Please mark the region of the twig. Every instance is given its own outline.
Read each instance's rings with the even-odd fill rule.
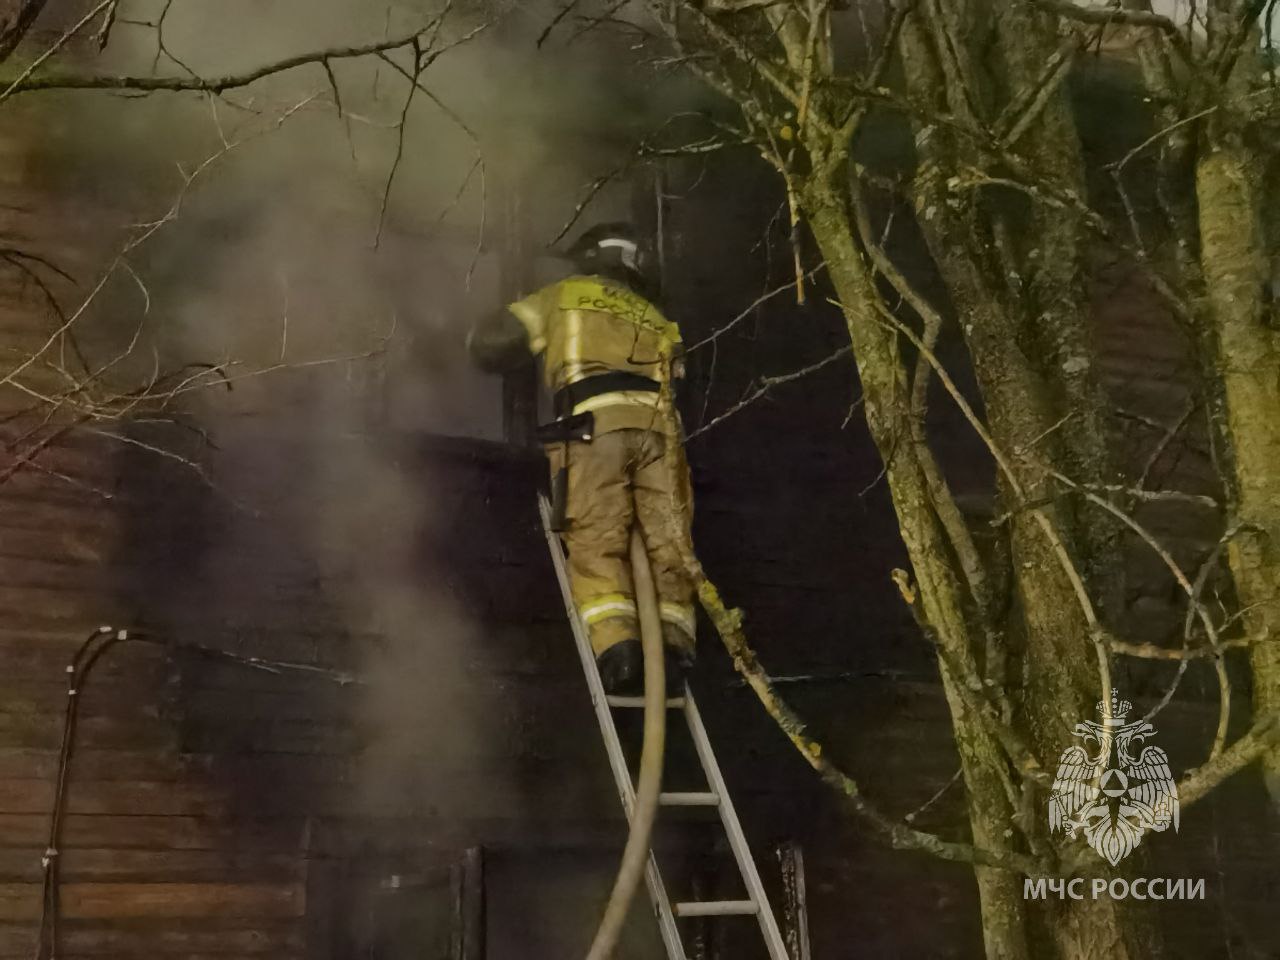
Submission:
[[[953,775],[927,800],[920,806],[903,817],[904,822],[911,824],[921,815],[934,805],[938,801],[962,778],[963,768],[957,768]]]
[[[137,279],[127,261],[128,254],[143,244],[164,226],[177,218],[185,198],[193,183],[216,162],[232,150],[265,131],[255,131],[227,145],[221,150],[205,159],[192,173],[184,173],[182,188],[164,215],[152,222],[137,225],[138,231],[130,238],[74,311],[66,315],[64,320],[45,342],[0,378],[0,385],[10,385],[29,391],[16,379],[45,355],[55,343],[59,342],[85,314],[117,270],[127,270]],[[278,128],[314,98],[307,97],[275,119],[272,128]],[[89,379],[102,375],[101,369]]]
[[[28,468],[44,474],[69,485],[94,494],[105,500],[111,500],[115,499],[115,493],[53,469],[41,463],[37,460],[33,460],[28,464]]]
[[[1214,105],[1182,118],[1170,124],[1153,134],[1131,149],[1118,161],[1107,166],[1107,170],[1121,171],[1139,155],[1152,145],[1182,127],[1212,114],[1220,109],[1221,105]]]
[[[203,465],[196,462],[175,452],[138,439],[109,431],[91,427],[82,427],[82,432],[108,439],[127,445],[136,447],[165,459],[170,459],[192,470],[210,489],[217,490],[216,484]]]
[[[548,243],[549,247],[557,243],[568,234],[579,220],[586,209],[603,188],[608,184],[631,169],[635,162],[634,157],[621,166],[598,176],[589,184],[586,190],[575,205],[568,218]]]
[[[327,58],[321,61],[334,98],[334,103],[339,119],[345,119],[343,105],[339,85],[333,70],[331,62]]]
[[[1170,444],[1187,424],[1194,413],[1198,405],[1193,397],[1189,397],[1185,410],[1169,427],[1148,456],[1141,471],[1136,485],[1138,493],[1145,491],[1148,480],[1154,467]]]
[[[368,684],[368,680],[351,672],[293,661],[279,660],[236,653],[223,649],[188,641],[174,640],[155,640],[157,644],[215,659],[224,660],[254,669],[278,675],[295,673],[313,676],[329,680],[341,686]]]
[[[96,41],[99,52],[104,51],[109,41],[111,31],[117,17],[119,0],[111,0],[110,5],[104,14],[102,24],[96,37]]]
[[[1224,747],[1229,723],[1232,694],[1217,630],[1210,615],[1198,598],[1204,582],[1194,587],[1171,554],[1163,547],[1155,536],[1129,514],[1106,499],[1074,482],[1057,471],[1051,469],[1048,473],[1061,483],[1078,491],[1088,500],[1116,518],[1138,535],[1161,560],[1188,597],[1190,606],[1188,616],[1194,611],[1216,653],[1214,664],[1220,687],[1220,713],[1218,726],[1210,753],[1210,759],[1215,759]],[[1201,576],[1207,580],[1207,568]]]
[[[556,14],[549,22],[537,39],[535,47],[540,49],[553,31],[577,6],[582,0],[569,0]]]
[[[1036,121],[1070,72],[1081,43],[1078,38],[1070,38],[1063,42],[1049,59],[1042,73],[1033,84],[1006,107],[994,124],[994,132],[1000,139],[1001,146],[1006,149],[1012,148]]]
[[[1150,490],[1117,484],[1075,484],[1078,488],[1092,492],[1121,494],[1140,501],[1151,502],[1175,502],[1204,507],[1211,510],[1218,511],[1223,509],[1223,504],[1217,499],[1208,495],[1196,494],[1175,490]]]
[[[396,149],[386,180],[381,201],[374,243],[375,250],[380,244],[393,183],[403,156],[407,118],[415,95],[419,88],[422,65],[422,52],[418,39],[414,38],[411,45],[414,66],[410,86],[403,105],[397,127]],[[379,53],[380,58],[389,61],[389,57],[384,53]]]
[[[692,354],[705,347],[713,344],[736,327],[765,303],[796,286],[796,281],[792,279],[783,284],[768,291],[758,297],[729,321],[717,328],[705,337],[686,348],[686,355]],[[811,278],[825,266],[825,262],[808,270],[806,277]]]
[[[844,346],[822,360],[787,374],[758,378],[743,398],[731,407],[688,435],[687,440],[694,439],[741,411],[767,394],[775,387],[801,379],[851,355],[852,350],[851,346]]]
[[[1211,573],[1218,563],[1223,552],[1238,533],[1245,529],[1243,525],[1237,524],[1225,532],[1202,562],[1193,585],[1194,597],[1197,601]],[[1189,660],[1183,659],[1161,698],[1143,719],[1148,722],[1157,715],[1170,703],[1189,667]],[[1182,651],[1187,651],[1190,645],[1194,611],[1193,605],[1189,605],[1183,626]],[[1218,632],[1228,628],[1229,619]]]
[[[102,0],[64,33],[45,51],[33,60],[0,95],[0,102],[4,101],[27,79],[62,48],[101,13],[115,6],[118,0]]]

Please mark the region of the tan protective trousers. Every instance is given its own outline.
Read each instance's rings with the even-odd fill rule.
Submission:
[[[567,530],[563,536],[567,548],[572,595],[597,656],[621,641],[639,638],[632,574],[628,557],[631,526],[637,519],[649,553],[666,643],[687,659],[693,656],[695,628],[692,579],[682,560],[681,540],[687,549],[691,543],[691,488],[687,464],[679,442],[660,432],[638,429],[617,429],[595,437],[591,442],[568,444]],[[558,469],[558,450],[552,454],[552,472]]]

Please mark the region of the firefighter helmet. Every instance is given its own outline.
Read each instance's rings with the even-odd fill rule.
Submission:
[[[596,225],[580,235],[564,254],[584,273],[599,274],[627,280],[644,287],[650,279],[650,256],[634,225],[624,222],[612,222]]]

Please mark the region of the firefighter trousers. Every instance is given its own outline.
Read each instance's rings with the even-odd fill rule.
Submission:
[[[629,540],[633,523],[638,522],[648,550],[662,620],[664,642],[685,660],[693,657],[695,628],[692,578],[684,566],[684,550],[691,549],[691,489],[687,464],[679,441],[663,433],[641,429],[618,429],[597,436],[589,442],[568,444],[567,530],[564,534],[573,598],[597,656],[621,641],[639,638],[637,614],[629,555]],[[563,452],[552,456],[553,476]]]

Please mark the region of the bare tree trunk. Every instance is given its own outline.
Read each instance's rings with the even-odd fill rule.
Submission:
[[[1227,553],[1245,614],[1244,622],[1250,638],[1255,713],[1280,712],[1280,337],[1264,320],[1263,289],[1268,276],[1259,199],[1259,163],[1234,133],[1218,130],[1197,163],[1196,178],[1202,248],[1201,259],[1206,286],[1211,354],[1208,367],[1221,385],[1220,428],[1230,447],[1228,486],[1236,519],[1243,527]],[[1264,771],[1273,800],[1280,804],[1280,750],[1273,750],[1264,761]]]
[[[1030,208],[1025,241],[1029,249],[1021,264],[1024,286],[1019,337],[1027,346],[1027,358],[1041,376],[1056,430],[1040,442],[1054,452],[1064,471],[1077,482],[1098,485],[1115,482],[1115,469],[1108,443],[1107,405],[1095,367],[1096,351],[1089,324],[1085,230],[1078,212],[1034,203]],[[1083,153],[1066,89],[1066,76],[1074,60],[1073,41],[1061,41],[1048,16],[1023,3],[1012,3],[1001,9],[993,22],[1004,59],[1005,106],[1002,111],[1005,142],[1057,188],[1085,198],[1087,186]],[[1107,514],[1077,496],[1064,511],[1073,522],[1083,570],[1103,619],[1122,613],[1123,589],[1117,522]]]
[[[1041,916],[1047,924],[1053,955],[1060,960],[1094,960],[1101,957],[1140,960],[1154,960],[1161,955],[1161,945],[1151,929],[1139,924],[1132,908],[1105,897],[1095,899],[1091,897],[1083,900],[1051,901],[1038,904]]]
[[[919,222],[947,286],[977,374],[993,439],[1010,459],[1024,501],[1046,502],[1041,511],[1063,538],[1056,546],[1027,510],[1014,510],[1009,532],[1016,597],[1002,635],[1022,646],[1010,655],[1025,664],[1026,687],[1014,693],[1040,757],[1054,757],[1070,739],[1070,730],[1105,692],[1107,671],[1099,671],[1091,625],[1057,552],[1062,547],[1086,570],[1093,594],[1118,613],[1114,534],[1111,524],[1053,498],[1060,492],[1036,461],[1057,463],[1083,484],[1110,480],[1101,390],[1094,375],[1085,306],[1080,223],[1072,216],[1038,207],[1025,214],[1011,214],[976,190],[957,195],[947,180],[973,145],[958,143],[948,131],[916,125],[920,164],[914,181]],[[931,107],[963,116],[985,103],[980,64],[964,60],[974,48],[949,42],[956,36],[984,29],[983,17],[948,0],[929,0],[924,13],[909,16],[901,39],[909,89]],[[1035,955],[1072,960],[1104,956],[1147,960],[1160,954],[1160,943],[1112,901],[1038,902],[1022,924]],[[1064,94],[1049,86],[1035,104],[1028,100],[1020,142],[1038,169],[1045,170],[1058,187],[1084,193],[1083,159]],[[998,48],[1011,52],[1001,78],[1011,96],[1045,81],[1045,66],[1054,55],[1053,35],[1033,13],[1004,10],[988,27],[1007,37]],[[984,899],[984,921],[989,935],[1005,908],[990,911]],[[1012,508],[1018,503],[1006,480],[1002,485]],[[1044,825],[1035,820],[1024,827],[1038,834]],[[969,96],[957,95],[961,83],[968,84]]]
[[[1000,276],[1001,268],[986,261],[1010,256],[995,235],[983,196],[975,190],[956,195],[947,184],[949,172],[958,168],[957,154],[965,148],[944,131],[934,130],[928,138],[918,135],[921,167],[915,178],[915,201],[926,240],[945,280],[978,378],[993,439],[1006,454],[1036,451],[1041,444],[1057,445],[1052,433],[1061,416],[1052,400],[1051,386],[1028,354],[1022,305]],[[1016,597],[1005,632],[1029,663],[1027,686],[1019,697],[1041,756],[1054,756],[1101,693],[1093,645],[1078,598],[1041,526],[1025,511],[1015,508],[1009,521]],[[929,24],[912,15],[902,37],[908,84],[918,96],[938,109],[956,106],[954,87],[941,63],[945,53]],[[1047,502],[1043,509],[1058,530],[1071,531],[1070,517],[1053,498],[1054,492],[1043,469],[1009,457],[1024,499]],[[1018,497],[1007,496],[1011,509]]]
[[[920,602],[943,650],[976,674],[972,651],[977,648],[975,632],[965,615],[964,589],[951,564],[945,535],[931,509],[929,486],[910,438],[910,394],[894,333],[881,325],[869,270],[855,244],[845,196],[837,185],[811,182],[803,197],[810,224],[842,304],[857,363],[867,422],[886,466],[886,476],[903,537],[919,585]],[[1004,755],[983,721],[970,710],[956,686],[957,681],[944,664],[942,673],[965,778],[974,843],[994,850],[1006,849],[1017,811],[1010,801],[1010,776]],[[1022,960],[1030,957],[1020,877],[1010,871],[978,866],[975,870],[982,907],[987,956],[991,960]]]

